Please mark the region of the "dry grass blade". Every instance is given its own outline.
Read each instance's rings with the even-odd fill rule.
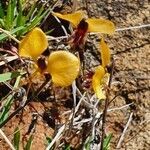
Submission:
[[[59,128],[58,132],[51,142],[47,147],[46,150],[49,150],[54,144],[57,140],[59,140],[67,125],[68,124],[65,124]],[[77,112],[81,103],[85,97],[86,93],[84,93],[81,98],[76,107],[75,108],[74,114]],[[73,116],[73,113],[71,113],[69,119],[68,118],[69,122]]]
[[[13,146],[9,140],[1,129],[0,128],[0,133],[2,137],[3,137],[6,142],[10,147],[12,150],[15,150],[14,146]]]
[[[143,28],[150,27],[150,24],[143,24],[145,25],[135,26],[131,27],[121,28],[116,29],[116,31],[123,31],[130,30]]]
[[[68,136],[71,132],[71,130],[72,128],[75,115],[76,99],[76,89],[77,89],[75,81],[72,83],[72,89],[73,99],[74,103],[73,104],[72,117],[69,129],[68,134]]]
[[[55,41],[59,40],[66,39],[69,37],[67,36],[63,36],[57,37],[49,36],[48,34],[47,38],[49,41],[52,40],[57,40]]]
[[[109,109],[106,111],[109,112],[120,110],[127,108],[134,103],[129,103],[131,104],[124,105],[120,107]],[[91,117],[92,118],[83,119],[80,121],[78,121],[74,122],[74,125],[83,124],[84,123],[91,122],[93,118]],[[96,116],[95,117],[95,121],[99,119],[99,118],[102,114],[102,112],[98,112]]]
[[[132,102],[132,103],[125,105],[123,105],[123,106],[110,109],[108,109],[108,112],[112,111],[121,110],[130,106],[131,105],[135,104]]]
[[[59,24],[60,24],[63,31],[66,37],[67,35],[68,37],[68,34],[65,28],[61,23],[58,17],[54,16],[54,17]]]
[[[49,150],[53,145],[61,136],[61,135],[63,132],[65,128],[65,125],[63,125],[59,130],[55,137],[54,138],[51,142],[46,149],[47,150]]]
[[[115,30],[116,32],[123,31],[132,30],[137,29],[146,28],[150,27],[150,24],[144,24],[139,26],[135,26],[129,27],[119,28]],[[90,35],[101,34],[99,32],[95,33],[94,32],[90,32]]]
[[[5,64],[14,60],[18,59],[18,56],[16,55],[14,56],[8,56],[4,58],[5,59],[0,61],[0,66],[4,65]]]
[[[125,127],[121,136],[119,140],[116,148],[117,148],[117,149],[121,147],[121,144],[123,140],[128,127],[132,119],[133,113],[133,111],[130,115]]]

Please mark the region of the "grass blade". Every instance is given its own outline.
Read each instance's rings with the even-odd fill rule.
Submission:
[[[52,140],[51,138],[46,136],[47,145],[48,144],[50,144]]]
[[[15,15],[16,4],[16,0],[9,0],[7,11],[6,20],[7,30],[11,30],[13,26],[13,22]]]
[[[24,34],[31,30],[41,22],[41,21],[51,9],[52,8],[48,8],[42,15],[43,10],[44,10],[42,6],[39,12],[36,16],[32,21],[32,23],[27,25],[27,26],[23,32],[22,34]]]
[[[18,15],[16,21],[16,27],[19,27],[24,25],[24,18],[22,10],[22,0],[18,0]]]
[[[11,107],[13,100],[13,94],[12,94],[8,96],[5,103],[2,107],[2,109],[0,115],[0,127],[3,123],[7,118],[9,114],[9,111]],[[14,87],[14,89],[18,87],[21,77],[22,76],[18,76],[15,83],[13,89]]]
[[[5,23],[4,24],[4,20],[0,18],[0,27],[3,28]]]
[[[33,13],[36,7],[36,3],[34,3],[31,7],[31,8],[25,19],[26,21],[30,20]]]
[[[24,149],[25,150],[31,150],[32,143],[33,139],[33,135],[32,134],[29,138],[29,140],[28,140],[26,145]]]
[[[16,28],[11,31],[10,32],[11,36],[13,34],[15,34],[21,30],[22,30],[26,27],[21,26],[21,27]],[[3,34],[0,35],[0,41],[1,41],[8,37],[8,35],[7,35],[3,33]]]
[[[104,140],[103,146],[103,150],[109,150],[109,146],[111,138],[112,138],[112,134],[109,134]]]
[[[9,140],[1,129],[0,128],[0,133],[1,137],[3,137],[7,144],[10,146],[11,150],[15,150],[15,149]],[[2,146],[2,148],[3,148],[3,147]]]
[[[84,147],[86,150],[90,150],[91,148],[92,139],[90,135],[86,140],[84,146]]]
[[[13,144],[16,150],[19,150],[20,140],[20,131],[18,127],[16,127],[14,132],[15,132],[13,140]]]
[[[4,10],[1,2],[0,4],[0,18],[4,18],[5,14],[4,15]]]
[[[13,97],[13,95],[10,95],[7,99],[7,100],[2,108],[2,111],[0,115],[0,126],[2,124],[5,119],[6,121],[7,116],[8,118],[10,108],[11,108]]]

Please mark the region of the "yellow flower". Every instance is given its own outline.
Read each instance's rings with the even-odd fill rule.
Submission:
[[[96,69],[92,79],[92,86],[94,91],[96,95],[99,99],[105,99],[105,95],[103,91],[103,80],[105,73],[105,71],[103,67],[102,66],[98,66]]]
[[[58,86],[67,86],[71,85],[78,75],[80,67],[80,62],[78,58],[74,55],[71,53],[67,51],[62,51],[52,52],[48,58],[47,59],[48,64],[45,63],[45,64],[40,65],[38,61],[39,58],[44,51],[47,47],[48,46],[48,42],[45,33],[39,28],[35,28],[25,36],[23,40],[20,41],[19,48],[19,55],[23,57],[27,57],[32,58],[37,66],[39,67],[38,70],[42,70],[41,73],[44,73],[46,70],[51,75],[53,83],[57,85]],[[41,58],[43,64],[44,62],[43,57],[42,59]],[[45,67],[46,65],[46,69]]]
[[[100,49],[102,64],[102,66],[105,67],[110,64],[110,50],[108,46],[105,42],[103,38],[102,38],[100,42]]]
[[[51,74],[52,78],[52,80],[56,85],[63,86],[67,86],[71,84],[72,82],[77,76],[79,72],[80,64],[79,60],[76,56],[69,52],[65,51],[55,51],[57,52],[52,52],[48,59],[48,64],[47,71]]]
[[[23,57],[29,57],[33,59],[35,61],[37,61],[37,59],[44,51],[48,47],[48,43],[45,33],[39,28],[37,27],[35,28],[30,32],[20,41],[19,48],[19,55]]]
[[[57,17],[65,20],[70,22],[72,25],[74,29],[75,27],[75,32],[74,32],[70,41],[71,46],[74,50],[79,51],[80,51],[80,59],[82,58],[83,53],[81,51],[82,50],[85,42],[86,36],[88,32],[96,32],[108,34],[111,34],[115,32],[115,28],[114,24],[110,21],[105,19],[87,18],[87,17],[83,11],[77,11],[77,12],[70,14],[63,14],[65,15],[58,13],[53,13],[53,15]]]
[[[110,62],[110,50],[106,43],[105,43],[103,39],[101,39],[100,46],[101,53],[102,65],[98,66],[96,69],[92,79],[92,86],[94,91],[96,95],[99,99],[104,99],[106,98],[105,87],[108,83],[109,77],[110,76],[108,72],[107,74],[107,70],[106,67]]]
[[[84,19],[85,19],[85,21],[88,25],[88,29],[87,32],[98,32],[107,34],[111,34],[115,32],[115,27],[113,23],[111,21],[104,19],[88,18],[86,19],[86,16],[84,12],[82,11],[77,11],[77,12],[70,14],[65,14],[63,15],[59,13],[53,13],[53,15],[65,20],[69,21],[73,26],[73,27],[77,28],[80,22]]]

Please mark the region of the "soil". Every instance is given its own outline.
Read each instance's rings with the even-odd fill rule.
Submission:
[[[124,138],[121,145],[120,150],[146,150],[150,149],[150,39],[150,35],[149,28],[143,28],[139,29],[130,30],[122,31],[118,31],[113,35],[105,38],[111,50],[112,56],[115,60],[115,64],[112,89],[112,95],[118,95],[110,106],[110,108],[117,108],[130,103],[134,103],[128,107],[119,110],[113,111],[108,113],[106,128],[107,133],[113,133],[113,138],[112,138],[110,148],[111,150],[116,149],[117,144],[129,118],[130,114],[133,112],[132,119],[125,133]],[[47,144],[45,136],[47,136],[52,138],[54,134],[54,130],[55,124],[61,123],[61,124],[65,123],[67,117],[62,117],[62,115],[60,119],[57,113],[62,114],[66,111],[70,110],[72,104],[69,100],[69,105],[66,101],[58,102],[58,107],[56,111],[50,112],[52,118],[45,119],[51,121],[49,122],[43,121],[43,117],[41,117],[47,109],[50,110],[54,107],[51,102],[47,102],[52,99],[48,96],[52,95],[47,90],[48,94],[45,97],[44,102],[31,102],[30,105],[26,106],[21,117],[22,120],[20,121],[20,114],[14,118],[9,121],[3,128],[4,133],[6,134],[9,139],[12,139],[15,127],[17,126],[21,129],[21,133],[26,140],[29,137],[28,130],[33,118],[33,113],[36,112],[38,117],[35,124],[34,136],[32,150],[43,150]],[[148,0],[134,0],[136,1],[128,0],[95,0],[82,4],[90,17],[102,17],[110,20],[115,23],[117,29],[127,27],[135,26],[150,23],[150,4]],[[97,57],[98,53],[97,49],[98,49],[97,45],[99,44],[99,37],[92,35],[88,37],[88,42],[86,43],[87,49],[85,55],[86,59],[89,58],[90,62],[89,67],[94,66],[99,63],[98,62],[99,57]],[[71,99],[67,91],[62,95],[57,97],[57,99]],[[6,143],[2,140],[0,142],[0,150],[10,149],[6,147]],[[60,93],[62,89],[57,89]],[[63,104],[68,105],[65,108]]]

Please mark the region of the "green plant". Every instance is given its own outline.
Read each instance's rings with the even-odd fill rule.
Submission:
[[[103,150],[109,150],[109,145],[112,138],[112,134],[110,134],[107,136],[106,137],[104,140],[103,146]]]
[[[50,137],[46,136],[46,143],[49,144],[51,143],[52,139]]]
[[[0,125],[2,128],[3,124],[7,118],[8,118],[10,109],[14,99],[13,94],[11,94],[7,96],[4,100],[5,100],[4,104],[2,104],[2,109],[0,115]],[[13,75],[10,73],[6,73],[6,77],[5,79],[3,75],[5,74],[0,75],[0,80],[4,82],[5,81],[9,79],[10,79],[14,78],[10,75]],[[19,74],[16,75],[16,74],[13,76],[17,77],[14,87],[13,86],[14,89],[18,87],[21,77],[21,75]]]
[[[42,75],[45,73],[49,73],[50,77],[44,84],[50,80],[57,86],[61,86],[63,87],[70,86],[80,73],[80,61],[78,57],[70,52],[61,50],[57,51],[51,52],[49,56],[46,57],[42,54],[48,46],[48,42],[47,38],[45,34],[41,29],[37,27],[32,29],[39,21],[40,16],[34,21],[30,24],[24,28],[25,25],[24,18],[22,11],[22,7],[20,6],[20,16],[18,15],[19,20],[16,19],[17,28],[22,27],[23,25],[23,29],[18,30],[15,34],[18,36],[22,35],[30,30],[31,30],[20,42],[18,39],[19,49],[18,55],[21,57],[30,58],[33,60],[37,72],[33,72],[31,79],[38,71]],[[107,68],[111,63],[110,54],[110,50],[105,41],[101,37],[100,47],[101,51],[101,58],[102,62],[101,65],[98,65],[97,68],[93,69],[92,84],[93,91],[96,95],[99,100],[104,100],[108,101],[108,96],[109,92],[107,87],[108,87],[109,76],[110,76]],[[83,23],[87,24],[87,28],[83,35],[82,31],[80,36],[78,34],[83,28],[79,28],[75,31],[74,44],[80,44],[80,43],[84,44],[84,40],[85,36],[89,31],[105,33],[111,33],[115,31],[114,25],[110,21],[98,19],[86,19]],[[2,112],[2,125],[9,116],[9,111],[12,103],[13,97],[10,97],[10,100],[7,101],[3,107],[4,112]],[[102,134],[102,138],[101,142],[102,144],[101,149],[105,150],[109,150],[109,145],[112,135],[107,136],[104,140],[104,136],[106,135]],[[94,142],[93,138],[89,137],[83,146],[87,149],[85,150],[90,150]],[[19,142],[20,136],[19,132],[14,135],[14,144],[17,150],[19,148]],[[30,150],[33,140],[33,136],[31,135],[24,148],[26,150]],[[7,76],[2,76],[2,82],[9,80],[15,77],[17,77],[9,73]],[[11,0],[10,0],[7,7],[11,7],[7,11],[15,12],[13,8],[14,5]],[[25,104],[18,112],[30,102],[33,97],[28,97],[28,93],[26,96],[27,100]],[[10,19],[13,17],[11,12],[9,13],[10,17],[8,17],[9,21],[7,22],[14,22]],[[70,145],[65,145],[64,148],[66,150],[71,150]],[[9,24],[6,28],[7,30],[11,27],[12,30],[16,26],[12,26]],[[77,27],[80,27],[80,23],[83,21],[79,18],[79,24],[77,24]],[[26,21],[31,19],[28,19],[30,15],[33,16],[29,13],[26,17]],[[35,94],[36,97],[41,89],[40,87]],[[50,143],[52,139],[47,138],[48,143]],[[41,8],[40,15],[45,8]],[[16,4],[19,1],[12,1]],[[59,16],[54,13],[57,16],[63,19],[64,18]],[[103,24],[105,25],[100,28],[99,27]],[[78,14],[82,16],[82,12]],[[102,131],[104,133],[104,126]],[[109,32],[107,30],[109,26]],[[22,5],[20,2],[19,5]],[[32,8],[31,11],[32,13]],[[103,123],[104,125],[104,120]]]
[[[45,10],[45,7],[43,3],[42,6],[39,7],[37,3],[34,3],[31,7],[27,9],[24,5],[25,2],[21,0],[9,0],[7,5],[7,2],[2,2],[2,0],[0,2],[0,28],[4,29],[8,31],[12,34],[15,34],[18,38],[26,33],[38,25],[45,16],[51,10],[50,6],[49,8]],[[5,34],[1,34],[3,35],[0,35],[0,40],[6,39],[6,35]]]
[[[90,147],[93,141],[91,136],[89,136],[86,140],[84,146],[85,150],[90,150],[91,147]]]
[[[24,148],[24,150],[31,150],[31,148],[33,140],[33,135],[31,135],[28,140]]]
[[[13,139],[13,144],[16,150],[19,150],[20,146],[19,148],[20,143],[21,135],[20,131],[18,127],[16,127],[14,132],[15,132]],[[33,137],[33,135],[30,135],[29,139],[27,140],[26,144],[23,149],[26,150],[30,150],[32,145]]]
[[[66,144],[63,149],[64,150],[71,150],[71,146],[68,144]]]
[[[13,140],[13,144],[16,150],[19,150],[20,138],[20,131],[18,127],[16,127],[15,130],[15,132]]]
[[[0,83],[3,82],[8,81],[6,80],[10,80],[19,76],[25,74],[25,72],[15,71],[13,72],[9,72],[1,74],[0,75]]]

